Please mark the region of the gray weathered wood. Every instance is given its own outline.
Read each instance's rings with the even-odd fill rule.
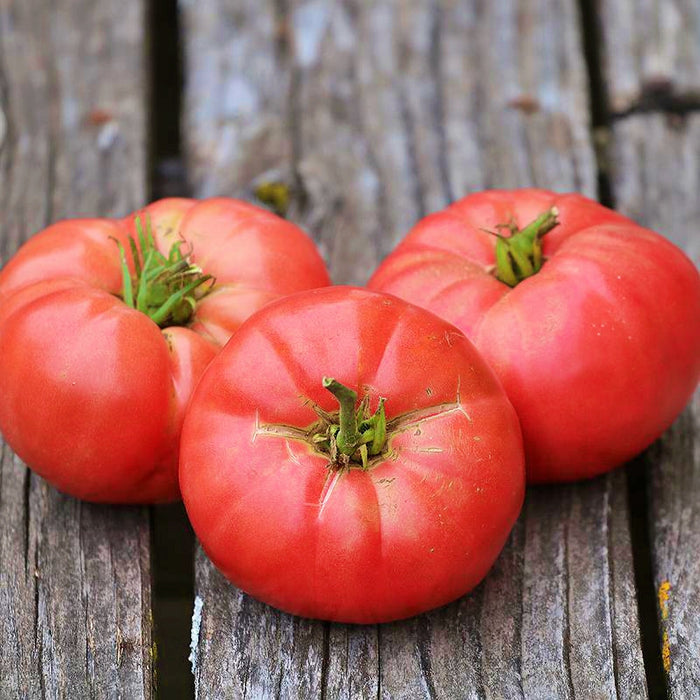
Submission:
[[[685,117],[672,114],[646,114],[627,117],[614,122],[610,152],[613,190],[618,208],[627,215],[647,226],[662,233],[688,252],[697,264],[700,260],[700,233],[698,226],[700,213],[700,115],[694,114]]]
[[[659,609],[662,662],[668,676],[669,696],[675,700],[700,696],[700,562],[698,555],[700,543],[700,394],[696,392],[694,402],[665,436],[650,452],[648,476],[651,487],[650,514],[653,536],[653,569]]]
[[[0,4],[0,253],[4,262],[24,239],[57,218],[83,214],[123,214],[144,202],[145,190],[144,8],[142,1],[69,0],[47,3],[40,0],[3,0]],[[0,446],[0,698],[151,698],[153,673],[151,638],[149,538],[148,515],[146,509],[97,507],[63,496],[28,471],[6,444]]]
[[[599,22],[610,107],[613,112],[623,112],[638,107],[646,108],[658,106],[658,102],[672,100],[697,104],[700,99],[700,3],[693,0],[596,0],[599,8]]]
[[[663,665],[666,671],[670,697],[678,700],[700,697],[700,527],[700,392],[696,392],[694,402],[666,435],[651,448],[646,455],[654,584],[657,591],[660,643]],[[616,122],[613,127],[611,153],[613,191],[620,209],[645,225],[663,233],[690,252],[696,263],[700,261],[700,236],[697,225],[700,215],[700,115],[694,114],[684,118],[660,114],[631,116]]]
[[[536,185],[595,194],[596,171],[589,133],[587,89],[576,3],[535,0],[373,2],[187,0],[182,3],[186,45],[185,145],[195,193],[249,195],[257,181],[275,180],[287,183],[294,193],[290,215],[308,228],[322,245],[336,283],[365,283],[378,261],[421,216],[476,188]],[[535,697],[645,697],[646,686],[639,642],[624,471],[582,485],[530,490],[524,512],[494,569],[476,591],[446,608],[400,623],[364,628],[297,620],[249,599],[224,581],[202,554],[197,557],[197,613],[193,639],[195,682],[199,697],[295,697],[300,687],[304,697]]]

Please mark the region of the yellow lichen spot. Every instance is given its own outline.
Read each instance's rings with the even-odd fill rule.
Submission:
[[[668,602],[670,598],[671,585],[669,581],[665,580],[660,585],[658,591],[658,601],[661,614],[662,620],[666,620],[668,617]]]
[[[667,630],[665,632],[664,630],[662,638],[662,659],[664,668],[667,674],[670,672],[671,662],[670,648]]]
[[[289,187],[285,184],[281,182],[261,182],[255,189],[254,194],[257,199],[269,207],[280,216],[285,216],[289,206],[291,195]]]

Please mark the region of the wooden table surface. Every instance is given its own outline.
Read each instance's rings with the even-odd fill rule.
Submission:
[[[0,0],[0,259],[4,263],[22,241],[57,218],[81,215],[123,215],[159,193],[252,197],[259,182],[284,182],[293,194],[287,216],[306,228],[319,243],[336,283],[364,284],[375,267],[418,218],[475,189],[533,185],[561,191],[579,190],[658,230],[700,258],[700,0],[180,0],[178,7],[169,0]],[[194,595],[158,651],[153,640],[170,628],[152,588],[160,556],[152,544],[161,509],[96,507],[61,495],[28,471],[4,443],[0,448],[0,698],[117,698],[188,697],[194,688],[198,698],[700,698],[700,399],[696,399],[664,437],[631,464],[588,483],[529,490],[522,515],[494,569],[473,593],[444,608],[401,623],[363,627],[307,621],[278,612],[238,592],[219,575],[199,549],[194,556]],[[174,681],[190,670],[184,652],[188,644],[192,612],[192,681]]]

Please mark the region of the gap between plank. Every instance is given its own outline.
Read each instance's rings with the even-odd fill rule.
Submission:
[[[642,466],[645,457],[640,457],[625,467],[628,500],[629,522],[642,652],[649,698],[668,698],[668,691],[662,663],[661,644],[656,606],[656,596],[653,575],[649,520],[649,471]],[[641,110],[648,111],[655,109],[670,111],[677,111],[670,102],[651,100],[633,107],[624,114],[615,114],[610,110],[602,59],[602,41],[599,23],[598,0],[579,0],[583,45],[589,84],[591,126],[598,172],[599,201],[606,206],[615,208],[615,198],[610,179],[608,150],[612,135],[611,128],[613,120]]]
[[[149,139],[149,200],[168,197],[189,195],[181,144],[181,113],[184,79],[180,19],[177,0],[148,0],[148,32],[150,66],[149,85]]]
[[[156,678],[156,696],[176,700],[194,698],[194,681],[188,660],[191,622],[194,594],[194,536],[182,503],[151,507],[151,539],[153,587],[152,600],[154,635],[157,651],[155,660]],[[148,0],[149,81],[148,102],[149,117],[148,152],[149,172],[149,200],[187,195],[186,180],[181,150],[180,121],[183,78],[179,18],[177,0]]]
[[[614,199],[610,182],[607,151],[611,133],[611,116],[602,65],[601,52],[601,34],[598,21],[596,0],[579,0],[582,35],[582,42],[589,85],[589,104],[592,133],[598,172],[598,200],[607,207],[614,207]]]
[[[636,114],[663,113],[673,116],[686,116],[694,112],[700,111],[700,98],[696,95],[674,95],[670,84],[662,83],[656,85],[644,85],[636,103],[623,110],[612,112],[611,118],[616,121]]]
[[[649,512],[650,500],[648,496],[650,474],[649,469],[645,467],[645,459],[643,455],[626,466],[630,530],[639,615],[640,634],[649,698],[668,698],[668,690],[662,660],[660,632],[657,614],[656,593],[653,576],[651,550]]]

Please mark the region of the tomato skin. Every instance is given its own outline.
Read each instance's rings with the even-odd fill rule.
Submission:
[[[497,373],[521,420],[529,482],[570,481],[592,477],[622,464],[651,444],[673,421],[691,397],[700,376],[700,278],[693,263],[666,239],[578,194],[559,195],[544,190],[490,191],[471,195],[420,222],[378,268],[368,285],[372,289],[391,293],[418,304],[452,322],[467,334]],[[558,208],[560,224],[543,238],[546,262],[541,270],[512,289],[494,278],[494,237],[484,232],[512,219],[521,228],[553,205]]]
[[[262,209],[222,198],[214,200],[165,199],[121,220],[88,219],[59,221],[30,239],[0,272],[0,427],[8,443],[23,461],[62,491],[90,501],[137,503],[168,501],[179,498],[177,474],[179,435],[189,397],[204,369],[244,319],[261,305],[285,293],[291,276],[299,288],[330,284],[327,272],[312,242],[301,230]],[[220,252],[215,265],[225,278],[204,300],[216,299],[216,329],[210,333],[199,303],[189,327],[158,327],[148,316],[127,306],[119,297],[123,283],[117,240],[128,250],[128,236],[134,233],[136,216],[150,220],[157,246],[165,255],[176,240],[196,258],[243,235],[258,242],[245,248]],[[267,272],[239,283],[253,299],[243,307],[229,290],[236,288],[236,272],[246,266]],[[188,219],[207,221],[208,212],[223,210],[213,226],[184,228]],[[284,257],[286,264],[264,265],[270,256]],[[275,251],[264,252],[268,242]]]
[[[171,499],[178,495],[165,471],[158,469],[159,447],[168,438],[171,382],[167,347],[158,328],[143,314],[129,309],[115,297],[90,287],[75,287],[38,299],[10,317],[2,326],[0,345],[3,367],[0,377],[0,414],[6,439],[18,454],[60,489],[86,499],[97,499],[106,488],[116,501],[126,500],[134,489],[148,501],[164,490]]]
[[[293,295],[270,304],[249,319],[206,370],[188,408],[181,441],[180,482],[187,513],[206,552],[227,577],[249,594],[288,612],[302,616],[347,622],[372,623],[407,617],[448,602],[471,590],[485,575],[501,549],[520,511],[524,494],[524,466],[519,422],[497,379],[467,339],[449,323],[398,299],[356,288],[332,287]],[[328,460],[306,441],[266,434],[264,426],[272,424],[305,428],[318,419],[305,398],[331,412],[337,409],[336,399],[322,386],[322,376],[331,375],[348,386],[367,388],[373,405],[383,396],[389,422],[410,411],[426,410],[433,418],[390,432],[387,450],[368,470],[327,468]]]

